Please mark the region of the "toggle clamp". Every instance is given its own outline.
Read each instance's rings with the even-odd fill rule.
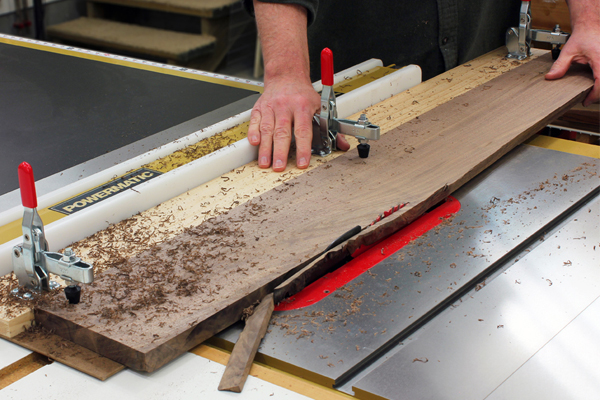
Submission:
[[[18,172],[21,195],[24,212],[22,225],[23,243],[13,247],[12,256],[12,261],[14,272],[21,286],[27,290],[35,292],[48,291],[58,288],[60,284],[50,280],[49,273],[55,274],[71,284],[65,288],[65,295],[71,304],[79,304],[81,288],[77,283],[91,283],[94,279],[93,266],[83,261],[73,253],[71,249],[67,248],[64,253],[50,252],[44,231],[43,223],[37,211],[37,199],[33,171],[30,164],[24,162],[19,165]],[[29,292],[19,296],[19,289],[14,289],[12,293],[24,299],[31,299],[33,295]]]
[[[337,134],[341,134],[353,136],[359,140],[358,150],[360,158],[367,158],[369,153],[370,146],[368,140],[378,140],[380,137],[380,127],[369,122],[365,114],[362,113],[358,121],[343,119],[338,119],[335,94],[333,90],[334,77],[333,76],[333,55],[330,49],[326,48],[321,53],[321,70],[323,89],[321,93],[321,106],[320,113],[315,115],[313,119],[313,130],[312,153],[321,156],[327,156],[337,148]]]
[[[522,60],[530,56],[531,41],[543,42],[552,44],[552,55],[553,59],[557,59],[560,53],[560,48],[569,38],[570,34],[561,31],[560,27],[557,23],[553,31],[538,29],[531,29],[531,13],[530,0],[523,0],[521,4],[519,22],[519,27],[513,27],[508,29],[506,35],[506,46],[508,50],[507,58],[514,58]]]

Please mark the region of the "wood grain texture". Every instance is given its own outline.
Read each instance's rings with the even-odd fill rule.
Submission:
[[[98,379],[104,381],[126,367],[69,341],[50,332],[46,331],[32,329],[24,332],[10,339],[14,343],[40,354],[50,359],[58,361],[65,365],[69,366]]]
[[[82,303],[71,308],[60,296],[36,311],[36,320],[60,335],[136,370],[153,371],[240,318],[242,310],[262,298],[285,279],[293,268],[307,263],[337,237],[356,225],[367,226],[380,213],[399,203],[409,203],[406,207],[352,239],[341,251],[351,252],[362,244],[370,244],[396,231],[409,223],[584,97],[593,84],[589,69],[572,69],[564,79],[547,82],[544,77],[552,62],[548,55],[525,64],[426,113],[391,131],[372,147],[370,158],[361,160],[355,151],[348,152],[320,168],[308,172],[225,213],[189,229],[170,240],[127,260],[116,263],[87,287]]]
[[[243,330],[239,338],[234,347],[221,380],[218,389],[222,391],[230,391],[238,393],[242,391],[260,343],[266,332],[274,307],[273,294],[268,294],[255,309],[253,314],[249,317]]]

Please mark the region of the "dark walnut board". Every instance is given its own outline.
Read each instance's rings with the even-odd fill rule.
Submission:
[[[153,371],[240,319],[243,309],[259,300],[285,279],[294,268],[310,261],[340,235],[356,225],[367,226],[381,213],[400,203],[409,203],[405,207],[315,262],[330,263],[352,252],[362,244],[371,244],[406,225],[489,166],[503,155],[582,99],[593,84],[588,68],[574,68],[562,80],[546,81],[544,77],[552,62],[548,55],[522,65],[452,100],[389,132],[372,145],[370,157],[363,161],[354,150],[250,201],[183,233],[128,260],[124,259],[98,276],[94,283],[85,287],[82,302],[75,306],[68,306],[62,295],[55,296],[34,311],[36,321],[57,334],[135,370]]]

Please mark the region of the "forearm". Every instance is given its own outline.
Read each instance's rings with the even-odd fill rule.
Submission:
[[[254,9],[262,48],[265,71],[265,85],[269,85],[270,81],[280,79],[291,79],[310,83],[310,74],[307,35],[307,12],[304,7],[293,4],[287,4],[267,3],[254,0]]]

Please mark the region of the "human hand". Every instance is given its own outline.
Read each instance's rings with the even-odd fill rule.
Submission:
[[[272,80],[268,82],[262,95],[256,103],[252,110],[248,132],[248,139],[251,144],[259,147],[258,164],[260,168],[267,168],[273,163],[273,170],[279,172],[285,170],[292,137],[294,135],[296,143],[297,166],[302,169],[307,168],[310,161],[312,141],[312,122],[313,116],[320,106],[320,97],[310,84],[295,81],[293,77]]]
[[[296,146],[296,163],[298,168],[304,169],[309,166],[311,154],[313,129],[313,117],[320,107],[320,97],[310,84],[303,84],[291,78],[270,81],[264,92],[252,109],[248,134],[248,139],[251,144],[259,147],[258,164],[260,168],[269,168],[273,163],[273,170],[277,172],[285,171],[292,137],[294,134]],[[350,146],[343,135],[338,135],[337,145],[339,149],[346,151]]]
[[[578,29],[574,27],[573,33],[561,51],[559,58],[555,61],[549,72],[544,77],[549,80],[558,79],[564,76],[572,63],[589,64],[592,69],[594,78],[594,86],[582,104],[586,106],[599,101],[600,95],[600,40],[597,39],[600,37],[600,27],[595,27],[595,29]]]

